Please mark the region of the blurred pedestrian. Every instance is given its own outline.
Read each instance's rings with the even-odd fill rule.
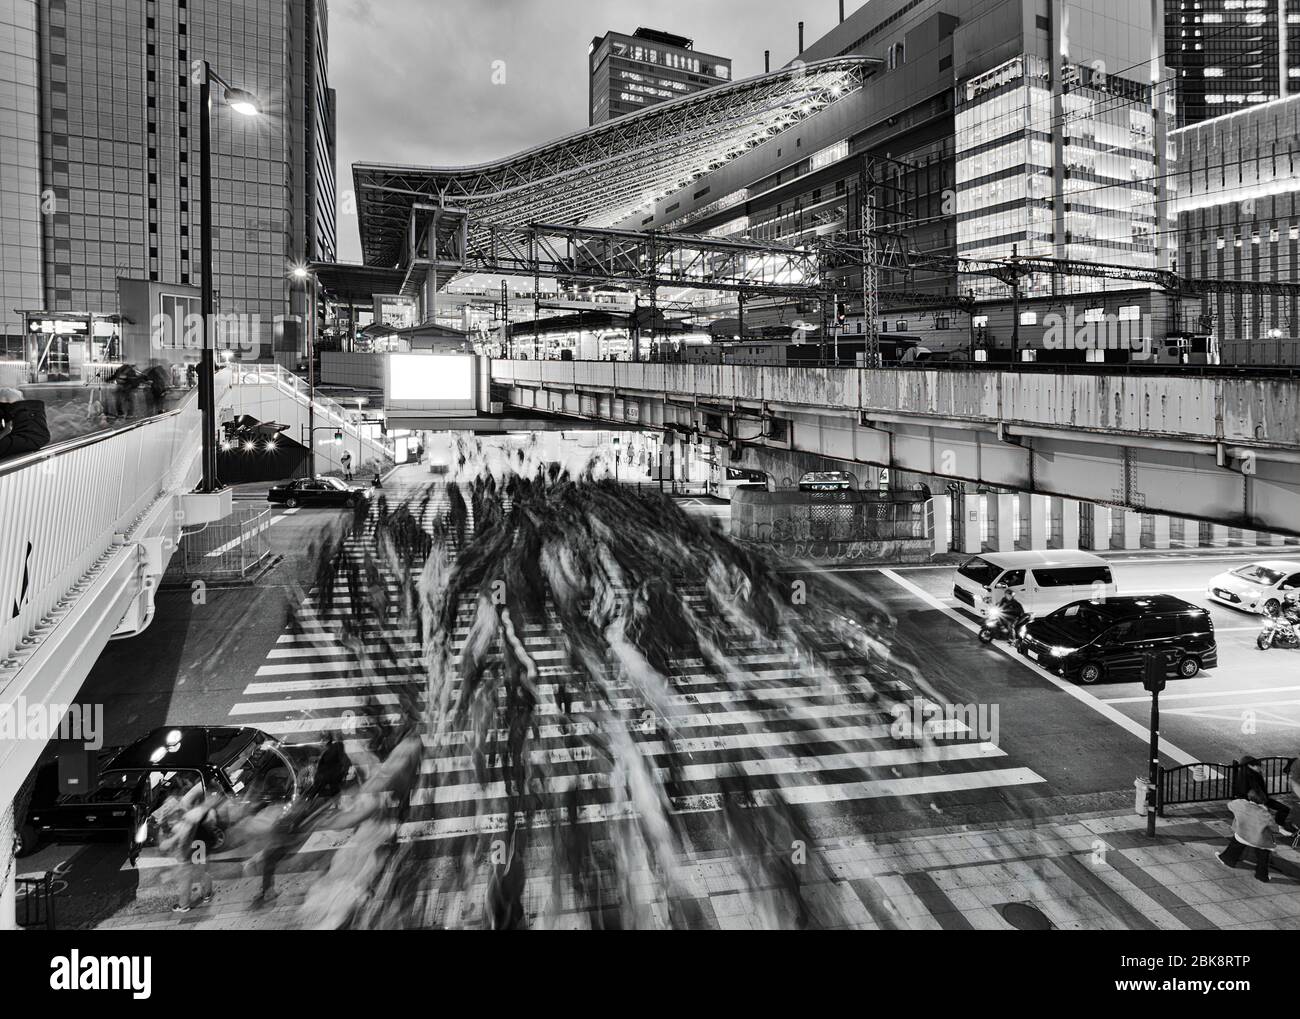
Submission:
[[[1220,862],[1231,869],[1239,862],[1246,848],[1253,848],[1256,857],[1255,876],[1258,881],[1269,882],[1269,863],[1274,845],[1272,826],[1273,819],[1268,807],[1257,798],[1257,794],[1252,791],[1249,798],[1237,798],[1227,804],[1233,815],[1233,832],[1228,844],[1217,856]]]
[[[43,401],[26,399],[20,389],[13,388],[0,388],[0,460],[36,451],[50,442],[50,434],[46,422],[45,406]]]
[[[1269,794],[1261,762],[1252,755],[1244,755],[1240,761],[1234,784],[1234,798],[1251,798],[1264,805],[1273,812],[1278,826],[1284,826],[1289,813],[1289,808]]]
[[[353,480],[352,465],[352,456],[350,452],[345,450],[340,457],[340,462],[344,476],[344,480],[349,482]]]

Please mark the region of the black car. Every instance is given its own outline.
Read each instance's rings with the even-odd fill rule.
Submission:
[[[273,504],[282,504],[290,508],[313,505],[350,507],[369,497],[369,490],[361,486],[350,485],[335,477],[317,477],[294,480],[270,487],[266,500]]]
[[[1149,653],[1163,654],[1167,676],[1193,677],[1201,670],[1218,666],[1214,628],[1208,610],[1171,595],[1109,597],[1103,600],[1075,602],[1021,625],[1016,646],[1024,656],[1074,681],[1091,684],[1104,678],[1121,681],[1142,679]]]
[[[91,793],[63,794],[59,788],[57,758],[38,766],[32,797],[18,831],[18,854],[32,853],[44,838],[110,835],[138,845],[152,844],[158,838],[155,816],[166,799],[169,785],[183,795],[187,804],[217,793],[222,802],[202,833],[213,849],[224,843],[226,832],[241,819],[264,809],[284,809],[296,799],[304,785],[316,748],[285,745],[256,728],[228,726],[180,726],[159,728],[126,747],[100,750],[98,782]]]

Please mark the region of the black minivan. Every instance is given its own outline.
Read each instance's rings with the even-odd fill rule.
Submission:
[[[1117,596],[1101,600],[1075,602],[1021,625],[1017,637],[1017,649],[1031,660],[1074,681],[1091,684],[1103,679],[1129,681],[1143,678],[1147,653],[1164,654],[1168,674],[1189,678],[1218,664],[1213,624],[1208,610],[1171,595]]]

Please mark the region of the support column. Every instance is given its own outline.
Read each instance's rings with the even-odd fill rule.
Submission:
[[[1153,518],[1153,526],[1151,547],[1155,549],[1169,549],[1171,544],[1171,518],[1163,514],[1156,514]]]
[[[1061,525],[1059,539],[1059,547],[1063,549],[1079,549],[1079,526],[1080,504],[1077,500],[1067,499],[1061,499]]]
[[[1255,531],[1255,538],[1256,544],[1263,546],[1272,546],[1280,543],[1279,536],[1272,532],[1262,531]]]
[[[1212,524],[1210,528],[1210,542],[1213,547],[1227,547],[1229,543],[1229,529],[1226,525]]]
[[[951,498],[947,495],[933,496],[930,502],[930,515],[932,523],[932,551],[936,554],[946,553],[951,549]]]
[[[1188,548],[1194,548],[1199,547],[1199,522],[1188,518],[1180,518],[1175,532],[1183,547]]]
[[[1042,550],[1048,547],[1048,531],[1049,498],[1038,493],[1021,497],[1029,499],[1029,520],[1028,537],[1026,547],[1032,550]]]
[[[1083,504],[1082,512],[1090,514],[1092,523],[1092,540],[1090,546],[1091,550],[1108,550],[1111,546],[1111,512],[1110,507],[1097,504]]]
[[[982,496],[970,492],[962,493],[964,522],[962,551],[969,554],[976,554],[982,551],[982,545],[980,521]]]
[[[1123,510],[1123,531],[1122,540],[1124,549],[1141,549],[1142,523],[1142,513],[1131,510]]]
[[[997,513],[996,518],[996,529],[991,528],[990,537],[993,541],[995,550],[1001,552],[1015,551],[1014,531],[1016,508],[1014,495],[1008,494],[998,494],[996,498]]]

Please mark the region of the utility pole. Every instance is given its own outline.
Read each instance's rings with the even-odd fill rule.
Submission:
[[[1144,686],[1151,694],[1148,788],[1146,801],[1147,811],[1147,835],[1153,837],[1155,833],[1156,814],[1158,805],[1158,784],[1160,780],[1159,753],[1159,692],[1163,689],[1166,679],[1166,660],[1163,653],[1148,651],[1145,657],[1144,668]]]
[[[1011,276],[1012,298],[1012,315],[1013,319],[1011,359],[1013,363],[1018,362],[1020,345],[1019,338],[1019,326],[1020,322],[1019,307],[1019,259],[1017,251],[1018,246],[1013,243],[1011,260],[1012,264]]]
[[[871,173],[864,155],[859,177],[859,209],[862,276],[862,304],[864,320],[864,359],[867,367],[880,367],[880,349],[878,329],[878,281],[876,269],[875,231],[875,220],[871,197]]]

